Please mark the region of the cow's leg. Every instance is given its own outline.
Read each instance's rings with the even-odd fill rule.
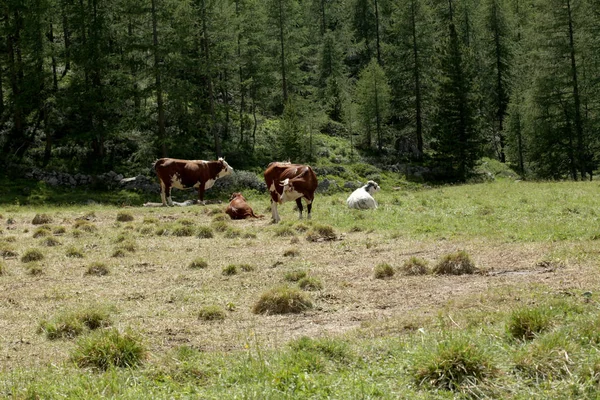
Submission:
[[[280,219],[278,212],[277,206],[277,202],[275,202],[272,198],[271,200],[271,205],[272,217],[272,221],[276,223],[279,223]]]
[[[162,204],[163,206],[167,206],[166,195],[166,187],[163,181],[160,182],[161,192],[161,198]]]
[[[205,205],[205,203],[203,199],[205,190],[205,183],[200,183],[200,184],[197,190],[198,190],[198,194],[199,202],[200,204]]]
[[[311,219],[312,201],[313,200],[306,200],[307,202],[307,219]]]
[[[165,193],[167,201],[167,204],[170,206],[174,206],[171,196],[172,187],[170,186],[166,186],[165,189]]]
[[[303,206],[302,203],[302,198],[298,198],[297,200],[296,198],[296,203],[298,208],[299,214],[299,219],[302,219]]]

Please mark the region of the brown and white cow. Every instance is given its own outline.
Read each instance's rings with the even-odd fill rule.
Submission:
[[[230,215],[230,218],[235,220],[240,219],[244,219],[252,217],[255,218],[262,218],[264,215],[255,215],[252,209],[248,204],[245,198],[241,193],[237,192],[232,194],[230,198],[230,202],[226,210],[226,214]]]
[[[312,203],[314,199],[314,194],[318,184],[317,178],[310,166],[306,165],[293,164],[289,162],[272,162],[268,166],[264,173],[265,181],[271,195],[271,204],[272,218],[275,223],[280,222],[277,205],[289,201],[296,201],[299,212],[299,218],[302,219],[303,208],[301,200],[303,197],[307,204],[307,219],[311,218]]]
[[[203,203],[204,192],[213,186],[216,180],[232,173],[232,169],[222,157],[215,161],[191,160],[185,160],[169,158],[161,158],[155,162],[154,168],[159,178],[161,187],[161,198],[163,206],[173,206],[173,202],[171,198],[171,189],[176,188],[181,189],[196,188],[198,192],[199,201]]]

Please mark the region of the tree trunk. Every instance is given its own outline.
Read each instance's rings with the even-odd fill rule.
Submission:
[[[161,154],[162,158],[167,156],[165,118],[163,96],[161,81],[160,65],[159,46],[157,27],[156,0],[151,0],[152,27],[153,35],[154,70],[158,112],[158,137],[160,144]]]

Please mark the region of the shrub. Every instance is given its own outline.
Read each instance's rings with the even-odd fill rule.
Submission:
[[[314,277],[304,277],[298,281],[298,286],[303,290],[311,291],[314,290],[321,290],[323,286],[319,279]]]
[[[474,342],[472,337],[458,336],[437,341],[433,346],[431,344],[423,345],[418,353],[411,369],[411,375],[419,386],[431,386],[438,389],[456,390],[465,384],[473,385],[482,380],[495,375],[497,370],[492,364],[488,355]]]
[[[46,226],[43,226],[36,229],[33,234],[33,238],[45,237],[51,234],[51,232],[50,228]]]
[[[205,238],[212,238],[214,237],[212,228],[211,228],[208,226],[200,226],[198,229],[197,237],[200,238],[204,239]]]
[[[290,248],[290,249],[285,250],[283,254],[284,257],[295,257],[299,255],[300,253],[298,249],[294,248]]]
[[[49,215],[45,214],[36,214],[33,219],[32,222],[33,225],[38,225],[47,224],[52,222],[52,218]]]
[[[385,263],[382,263],[377,265],[374,269],[374,277],[377,279],[384,279],[389,278],[393,276],[395,272],[394,270],[389,264]]]
[[[90,264],[87,269],[85,273],[85,275],[90,275],[101,276],[108,275],[110,272],[109,268],[103,263],[101,262],[95,262],[91,264]]]
[[[337,239],[334,229],[330,226],[326,225],[317,225],[312,227],[308,232],[306,237],[308,241],[312,241],[313,242],[318,241],[333,240]]]
[[[406,275],[416,276],[420,275],[424,275],[428,274],[427,262],[425,260],[415,257],[411,257],[410,259],[405,261],[401,267],[401,271]]]
[[[134,220],[134,216],[131,213],[127,212],[118,212],[116,218],[117,221],[122,222],[129,222]]]
[[[84,256],[83,252],[79,249],[73,246],[70,247],[66,249],[66,255],[67,257],[76,258],[83,258]]]
[[[43,254],[40,250],[36,249],[29,249],[22,255],[21,260],[22,262],[27,263],[35,261],[39,261],[45,258]]]
[[[299,313],[312,307],[312,303],[308,297],[302,292],[297,289],[286,286],[282,286],[268,291],[263,294],[253,307],[253,312],[256,314],[276,314]]]
[[[203,269],[208,267],[208,263],[203,259],[201,258],[197,258],[191,262],[189,266],[189,268],[194,269]]]
[[[227,266],[222,270],[222,274],[228,276],[237,274],[237,266],[233,264],[231,264]]]
[[[92,367],[103,371],[113,367],[134,367],[142,363],[146,356],[147,352],[140,339],[135,335],[130,332],[120,333],[117,329],[113,329],[106,331],[99,331],[78,341],[77,346],[71,358],[79,367]]]
[[[285,281],[295,282],[299,281],[301,279],[306,277],[307,276],[307,272],[303,270],[295,270],[293,271],[287,272],[284,277]]]
[[[205,306],[200,309],[199,314],[199,319],[206,321],[220,321],[224,320],[226,315],[224,310],[220,307],[215,305],[211,305],[209,306]]]
[[[53,237],[48,237],[44,239],[43,239],[41,243],[46,246],[51,247],[59,245],[61,245],[61,242],[57,239]]]
[[[453,275],[472,274],[476,272],[477,270],[474,264],[471,260],[468,254],[464,251],[459,251],[459,252],[446,255],[434,266],[432,272],[438,275]]]
[[[521,308],[511,312],[506,327],[507,333],[513,338],[523,340],[531,340],[541,333],[547,331],[551,325],[551,316],[547,309],[543,308]]]

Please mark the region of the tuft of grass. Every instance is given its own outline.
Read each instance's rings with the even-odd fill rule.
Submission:
[[[157,218],[153,217],[144,217],[143,222],[143,224],[155,224],[159,222],[159,220]]]
[[[225,230],[224,235],[224,237],[227,238],[231,239],[238,238],[242,236],[242,234],[241,230],[238,229],[233,227],[229,227]]]
[[[246,272],[250,272],[255,271],[256,267],[250,264],[242,264],[239,266],[242,271]]]
[[[285,250],[283,254],[284,257],[295,257],[300,255],[300,251],[296,248],[292,248]]]
[[[326,225],[315,225],[307,232],[306,239],[313,242],[320,241],[336,240],[337,236],[332,226]]]
[[[351,359],[352,355],[350,350],[348,344],[338,339],[323,338],[315,339],[303,336],[298,339],[294,340],[289,343],[289,347],[296,352],[304,351],[317,353],[323,355],[331,360],[338,361],[346,361]]]
[[[40,225],[47,224],[52,222],[52,218],[49,215],[45,214],[36,214],[33,219],[32,222],[33,225]]]
[[[296,270],[288,272],[287,272],[284,277],[285,280],[291,282],[297,282],[302,279],[307,277],[307,272],[303,270]]]
[[[47,237],[41,241],[41,244],[45,246],[51,247],[61,245],[62,243],[57,239],[53,237]]]
[[[134,220],[134,216],[131,213],[122,211],[117,213],[116,220],[119,222],[129,222]]]
[[[2,242],[1,244],[0,242],[0,256],[4,258],[9,258],[16,257],[19,255],[18,254],[15,248],[11,245],[7,243]]]
[[[304,293],[297,289],[287,286],[277,287],[262,294],[259,300],[253,305],[253,312],[256,314],[276,314],[299,313],[311,308],[313,306],[311,301]]]
[[[195,223],[191,220],[187,218],[182,218],[177,220],[177,223],[186,226],[193,226],[194,224]]]
[[[66,256],[72,258],[83,258],[84,256],[83,251],[74,246],[71,246],[66,249]]]
[[[533,340],[536,336],[550,329],[551,325],[551,316],[549,310],[544,307],[537,307],[535,308],[521,308],[512,311],[508,318],[506,326],[506,331],[510,337],[521,340]]]
[[[74,238],[78,238],[82,236],[83,234],[83,232],[82,231],[78,229],[74,229],[71,233]]]
[[[93,262],[93,263],[89,265],[84,275],[104,276],[109,274],[110,272],[109,268],[104,263],[100,262]]]
[[[374,277],[377,279],[385,279],[394,276],[395,272],[393,268],[393,267],[386,263],[381,263],[374,267]]]
[[[421,259],[414,256],[404,262],[400,269],[401,269],[402,273],[406,275],[413,276],[425,275],[429,273],[426,260]]]
[[[198,229],[197,233],[197,237],[203,239],[209,239],[214,237],[213,230],[211,227],[207,226],[200,226]]]
[[[199,319],[206,321],[221,321],[225,319],[226,314],[224,310],[220,307],[216,305],[209,305],[201,308],[199,312]]]
[[[132,240],[128,240],[122,243],[121,243],[119,247],[127,251],[132,253],[136,252],[137,247],[135,242],[131,241]]]
[[[26,264],[26,271],[28,275],[35,276],[42,275],[44,272],[43,267],[37,262],[30,262]]]
[[[72,361],[78,366],[83,368],[88,367],[104,371],[112,367],[126,368],[135,367],[142,363],[147,356],[147,352],[139,337],[130,331],[122,333],[115,329],[94,332],[92,335],[83,337],[78,341],[77,346],[71,357]]]
[[[52,231],[53,234],[56,235],[62,235],[62,234],[66,233],[66,228],[63,226],[56,226]]]
[[[310,277],[305,277],[299,280],[298,282],[298,286],[303,290],[312,291],[316,290],[320,290],[324,287],[323,286],[321,282],[318,278],[308,276]]]
[[[49,320],[43,320],[38,328],[38,332],[45,334],[48,339],[53,340],[63,338],[73,338],[83,333],[86,329],[93,330],[104,327],[110,326],[111,322],[108,311],[104,308],[95,307],[91,307],[80,310],[62,312]]]
[[[486,379],[496,375],[497,369],[493,364],[490,356],[484,351],[483,347],[479,345],[470,337],[465,335],[446,338],[438,341],[433,345],[429,343],[422,345],[415,357],[410,373],[415,382],[420,386],[432,387],[437,389],[457,391],[466,385],[471,386],[475,385]]]
[[[242,236],[242,238],[247,239],[256,239],[257,237],[257,235],[255,233],[251,232],[245,232]]]
[[[221,233],[226,231],[229,227],[228,223],[227,222],[223,220],[218,220],[220,221],[215,221],[212,223],[212,227],[214,230],[215,231]]]
[[[26,263],[43,260],[44,258],[43,252],[38,249],[33,248],[25,251],[21,258],[22,262]]]
[[[32,236],[35,238],[45,237],[51,234],[51,230],[50,228],[46,226],[42,226],[42,227],[37,228],[34,232]]]
[[[116,248],[113,252],[111,256],[111,257],[115,258],[119,258],[124,257],[127,255],[126,251],[122,248]]]
[[[291,237],[296,235],[296,234],[293,229],[289,226],[282,225],[284,226],[278,226],[275,230],[274,236],[279,237]]]
[[[74,228],[78,230],[90,233],[97,231],[97,227],[91,223],[87,221],[83,220],[77,220],[74,224]]]
[[[558,381],[564,377],[572,374],[571,370],[574,369],[575,361],[570,358],[582,350],[563,332],[556,331],[543,335],[518,351],[514,353],[513,358],[516,371],[525,376],[536,381]]]
[[[471,274],[475,273],[477,269],[467,253],[462,250],[458,252],[445,255],[433,268],[432,272],[437,275],[456,275]]]
[[[229,276],[237,274],[237,266],[233,264],[231,264],[222,269],[222,274],[228,276]]]
[[[189,268],[194,269],[204,269],[208,267],[208,264],[204,259],[200,258],[196,258],[189,264]]]
[[[192,226],[186,225],[178,225],[173,228],[173,233],[172,231],[173,236],[182,237],[186,237],[193,236],[194,234],[194,229]]]
[[[13,243],[17,241],[17,238],[14,236],[8,236],[0,238],[1,241],[4,242],[9,243]]]
[[[7,269],[5,264],[3,263],[5,262],[0,261],[0,276],[5,275],[7,273]]]
[[[230,218],[224,213],[219,213],[212,218],[212,222],[214,223],[219,222],[224,222],[228,220]]]

